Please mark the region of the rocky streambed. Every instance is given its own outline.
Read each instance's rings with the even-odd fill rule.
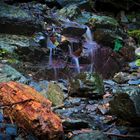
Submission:
[[[79,0],[75,1],[63,0],[48,0],[32,1],[4,0],[0,2],[0,99],[0,122],[2,130],[0,133],[0,140],[5,138],[20,140],[36,140],[40,139],[45,140],[68,140],[115,139],[140,139],[139,129],[140,121],[140,64],[140,56],[139,51],[140,35],[139,2],[136,0],[133,2],[129,0],[120,2],[111,0],[106,1],[98,0]]]

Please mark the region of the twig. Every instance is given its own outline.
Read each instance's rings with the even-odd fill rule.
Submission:
[[[140,136],[136,135],[128,135],[116,134],[104,132],[104,134],[110,136],[114,136],[122,138],[135,138],[140,139]]]
[[[64,106],[64,104],[63,104],[53,107],[52,108],[53,111],[57,109],[65,107]]]
[[[0,108],[10,107],[14,105],[21,104],[32,101],[34,99],[26,99],[28,100],[21,101],[14,103],[8,104],[0,105]]]

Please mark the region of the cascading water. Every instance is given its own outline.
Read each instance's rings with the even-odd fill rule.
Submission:
[[[69,46],[69,53],[72,58],[72,62],[76,65],[75,66],[77,73],[80,73],[80,69],[79,58],[74,55],[73,56],[73,52],[71,46]]]
[[[47,46],[50,50],[49,59],[49,66],[53,66],[52,53],[54,48],[56,48],[56,47],[48,37],[47,40]]]
[[[91,31],[89,27],[87,26],[86,25],[87,30],[86,31],[86,42],[93,42],[93,39]]]
[[[94,40],[93,42],[93,38],[92,33],[89,27],[87,25],[86,27],[87,29],[85,35],[86,43],[85,41],[84,46],[86,53],[88,53],[90,55],[91,59],[90,72],[94,71],[93,70],[94,63],[93,62],[94,60],[93,59],[95,51],[97,48],[97,44]]]
[[[50,49],[49,60],[49,66],[52,66],[53,65],[52,60],[52,53],[53,49],[52,48],[48,48]]]
[[[49,66],[53,68],[54,72],[54,78],[57,79],[57,68],[54,66],[53,61],[53,49],[56,48],[56,47],[48,37],[47,42],[47,47],[48,47],[50,51],[49,56]]]
[[[80,69],[79,58],[75,56],[72,57],[72,58],[74,62],[76,67],[77,73],[80,73]]]

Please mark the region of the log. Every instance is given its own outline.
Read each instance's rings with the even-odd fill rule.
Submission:
[[[63,132],[62,124],[60,118],[51,111],[51,102],[36,91],[32,88],[26,85],[20,83],[9,81],[11,82],[0,83],[0,107],[4,107],[4,113],[9,116],[12,117],[15,122],[21,127],[32,133],[40,139],[43,140],[62,140]]]

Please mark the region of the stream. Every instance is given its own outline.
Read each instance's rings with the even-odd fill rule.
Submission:
[[[34,1],[2,0],[0,3],[0,91],[0,140],[33,140],[135,140],[140,139],[140,34],[139,1],[135,0],[135,2],[122,0],[123,1],[83,0],[72,1],[68,0],[48,0]]]

